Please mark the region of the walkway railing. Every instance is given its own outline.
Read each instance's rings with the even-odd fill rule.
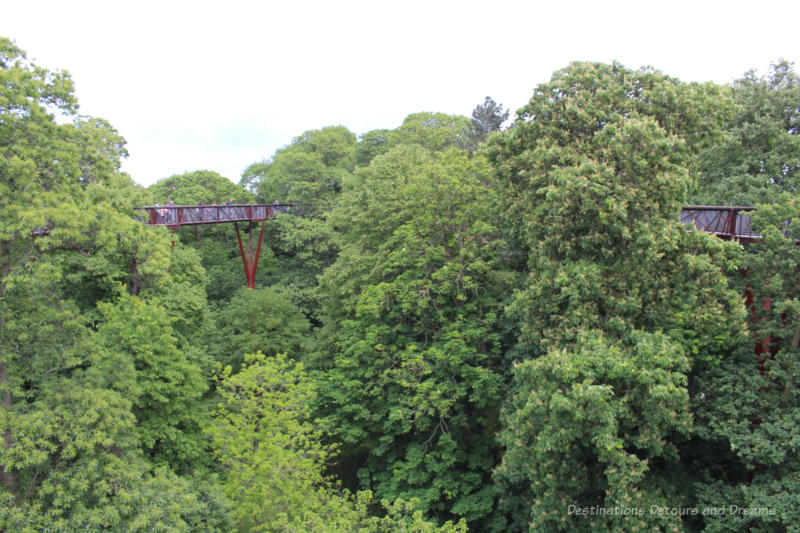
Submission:
[[[296,204],[233,204],[231,205],[188,205],[166,206],[146,206],[141,208],[147,215],[144,221],[150,225],[161,225],[173,228],[188,225],[209,224],[229,222],[240,222],[244,221],[257,222],[273,218],[277,212],[289,212],[296,208]]]
[[[272,204],[193,205],[163,206],[145,206],[136,210],[146,215],[140,219],[147,224],[177,228],[181,226],[233,222],[235,227],[239,246],[244,266],[248,286],[253,288],[264,229],[264,221],[275,217],[277,213],[285,213],[289,212],[297,214],[307,210],[314,211],[314,206],[302,204]],[[693,224],[697,229],[720,237],[747,243],[760,241],[763,237],[751,230],[751,218],[746,213],[756,209],[749,206],[688,206],[681,209],[680,220],[683,224]],[[246,253],[237,222],[249,222],[251,230],[248,234],[248,245]],[[34,237],[47,236],[52,226],[48,223],[45,227],[32,231]],[[253,246],[253,222],[262,222],[254,251]]]
[[[687,206],[682,209],[680,219],[683,224],[692,224],[700,230],[721,237],[735,240],[745,243],[760,241],[763,237],[751,229],[751,217],[745,213],[756,210],[750,206]]]
[[[231,205],[207,205],[147,206],[136,209],[146,214],[142,221],[150,225],[160,225],[172,228],[189,225],[250,221],[255,222],[263,221],[275,217],[276,213],[299,212],[310,206],[295,204],[235,204]],[[684,224],[693,224],[697,229],[720,237],[738,240],[745,243],[759,241],[763,237],[751,229],[751,217],[745,213],[756,210],[751,206],[688,206],[681,209],[680,221]],[[43,236],[50,233],[50,225],[33,231],[33,236]]]

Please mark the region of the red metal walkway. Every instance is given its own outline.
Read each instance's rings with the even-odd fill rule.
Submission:
[[[745,213],[756,210],[750,206],[688,206],[682,208],[680,220],[687,225],[691,223],[699,229],[722,238],[731,239],[744,243],[758,242],[762,237],[751,229],[751,217]]]
[[[205,224],[212,224],[233,222],[236,230],[237,238],[244,267],[248,287],[255,288],[255,279],[263,236],[264,224],[267,219],[274,218],[276,214],[290,212],[299,206],[295,204],[275,204],[193,205],[147,206],[141,208],[147,215],[146,223],[150,225],[165,226],[169,228]],[[238,222],[247,222],[249,226],[247,253],[243,244]],[[254,224],[261,222],[255,251],[253,247]]]
[[[149,225],[160,225],[172,228],[188,225],[209,224],[233,222],[261,222],[274,217],[277,212],[288,212],[297,207],[297,204],[233,204],[231,205],[185,205],[163,206],[145,206],[140,209],[148,214],[146,221]]]
[[[274,217],[278,213],[297,213],[307,206],[296,204],[274,204],[193,205],[146,206],[136,210],[147,214],[141,220],[149,225],[164,226],[175,229],[183,226],[224,223],[234,223],[248,285],[253,288],[265,221]],[[681,209],[680,221],[685,224],[692,224],[698,229],[722,238],[732,239],[744,243],[750,243],[759,241],[763,238],[751,229],[751,218],[746,213],[756,209],[750,206],[688,206]],[[248,239],[248,251],[246,255],[238,224],[240,222],[247,222],[249,226]],[[261,222],[255,251],[253,249],[253,225]],[[48,235],[50,231],[50,226],[33,231],[33,237]]]
[[[176,228],[187,225],[210,224],[233,222],[235,226],[241,254],[249,287],[254,287],[255,275],[263,235],[264,221],[274,217],[277,212],[290,212],[297,208],[297,204],[235,204],[231,205],[201,205],[147,206],[142,208],[148,215],[146,222],[151,225],[158,225]],[[756,208],[749,206],[687,206],[681,210],[680,221],[685,224],[692,224],[699,229],[722,238],[732,239],[745,243],[757,242],[762,237],[751,230],[751,218],[746,213]],[[237,222],[248,222],[251,226],[248,239],[248,253],[245,252]],[[252,224],[261,222],[255,253],[253,253]]]
[[[274,217],[276,213],[293,211],[299,206],[295,204],[234,204],[232,205],[187,205],[165,206],[147,206],[140,209],[148,214],[146,222],[151,225],[159,225],[175,228],[187,225],[210,224],[233,222],[261,222]],[[688,206],[681,209],[680,221],[685,224],[693,223],[700,230],[722,237],[747,242],[759,241],[762,237],[751,230],[751,218],[746,213],[756,209],[750,206]]]

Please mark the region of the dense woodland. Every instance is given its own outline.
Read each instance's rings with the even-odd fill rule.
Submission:
[[[80,115],[69,73],[35,66],[8,38],[0,43],[0,531],[317,531],[321,532],[798,531],[800,504],[800,250],[800,83],[792,64],[777,61],[763,76],[751,71],[730,85],[686,83],[652,68],[631,69],[619,64],[573,63],[554,73],[513,117],[490,98],[476,106],[471,117],[422,112],[409,115],[398,128],[356,134],[339,125],[306,132],[245,171],[237,183],[205,169],[172,176],[144,189],[120,170],[125,140],[106,120]],[[171,231],[142,224],[135,207],[171,200],[178,205],[229,201],[240,203],[296,202],[311,206],[301,214],[281,213],[267,223],[255,290],[247,289],[233,227],[226,223]],[[680,225],[679,211],[684,204],[759,206],[752,223],[764,242],[742,247]]]

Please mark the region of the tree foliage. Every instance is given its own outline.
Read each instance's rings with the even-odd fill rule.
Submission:
[[[237,527],[243,531],[261,531],[300,530],[319,514],[327,514],[333,521],[342,506],[332,488],[328,487],[322,469],[329,452],[322,445],[320,431],[309,418],[311,397],[314,393],[313,385],[299,363],[292,363],[283,356],[268,359],[261,353],[247,357],[247,365],[233,377],[229,368],[222,374],[219,388],[220,403],[215,415],[215,423],[208,429],[216,453],[227,469],[226,491],[235,505]]]
[[[289,361],[283,353],[269,358],[260,353],[245,356],[246,364],[239,373],[232,376],[228,367],[222,374],[219,388],[220,400],[213,423],[208,429],[217,455],[227,468],[225,489],[235,506],[235,522],[240,531],[401,531],[453,533],[464,530],[449,523],[439,528],[424,520],[421,512],[401,500],[386,506],[389,512],[387,517],[379,519],[369,517],[366,506],[371,502],[371,493],[361,493],[356,500],[338,489],[324,473],[325,463],[332,458],[333,450],[323,444],[321,428],[311,417],[311,403],[315,393],[314,385],[301,364]]]
[[[502,358],[501,337],[498,324],[501,303],[496,297],[510,281],[499,260],[504,247],[491,223],[494,192],[488,185],[485,161],[453,148],[435,154],[415,145],[401,145],[374,160],[346,183],[339,209],[330,216],[333,224],[348,220],[341,255],[322,280],[330,315],[336,325],[336,343],[331,368],[326,372],[322,403],[331,411],[328,421],[333,431],[347,444],[347,460],[365,464],[357,473],[362,487],[371,489],[379,499],[419,498],[423,509],[485,523],[494,510],[495,490],[489,478],[496,449],[492,430],[498,407],[496,400],[503,386],[500,364]]]
[[[500,131],[503,123],[507,121],[509,117],[509,110],[503,110],[502,104],[497,104],[491,97],[486,96],[484,102],[476,107],[472,112],[472,135],[477,143],[482,143],[486,141],[490,133]]]
[[[253,164],[244,171],[242,182],[248,184],[257,191],[257,195],[264,201],[271,203],[275,201],[282,203],[302,203],[324,205],[330,204],[340,190],[344,176],[352,170],[355,162],[356,136],[341,125],[306,132],[293,140],[291,144],[279,150],[269,161]]]
[[[230,200],[234,203],[240,203],[245,204],[253,202],[253,196],[248,191],[215,172],[204,170],[182,173],[161,180],[149,187],[154,201],[160,202],[162,206],[170,200],[177,205],[194,205],[203,204],[210,205],[214,203],[221,205]]]
[[[432,151],[441,151],[451,147],[462,149],[474,149],[477,142],[473,135],[473,124],[465,117],[440,113],[422,112],[408,115],[400,126],[393,130],[380,129],[370,131],[360,136],[356,149],[357,162],[359,166],[366,167],[372,159],[379,155],[384,154],[393,148],[400,145],[418,145]]]
[[[198,362],[192,360],[193,350],[181,350],[170,323],[171,319],[164,308],[124,294],[117,303],[100,303],[99,308],[103,321],[98,330],[98,338],[107,351],[97,368],[106,375],[106,386],[123,394],[133,405],[133,412],[136,417],[136,430],[141,448],[158,460],[166,461],[176,470],[190,470],[194,464],[202,462],[204,444],[199,434],[203,425],[203,410],[199,400],[207,387]]]
[[[119,170],[126,142],[106,120],[79,115],[70,76],[36,66],[9,39],[0,39],[0,531],[319,531],[451,533],[471,531],[794,531],[800,518],[798,451],[800,356],[800,210],[796,196],[798,85],[793,65],[780,60],[763,78],[750,72],[729,87],[682,82],[650,68],[631,70],[617,64],[572,63],[538,87],[511,127],[501,131],[508,114],[489,97],[467,117],[427,112],[410,114],[398,128],[373,130],[358,137],[342,126],[307,131],[268,159],[249,166],[238,185],[210,170],[176,174],[144,190]],[[135,208],[155,202],[219,204],[228,201],[314,204],[280,213],[266,223],[256,290],[244,289],[237,239],[229,224],[170,231],[144,224]],[[761,201],[751,223],[761,237],[747,247],[680,226],[678,214],[689,192],[701,203]],[[569,508],[642,509],[646,512],[570,513]],[[701,516],[656,511],[683,508],[727,510]],[[242,227],[245,238],[258,228]]]
[[[509,233],[527,250],[529,275],[509,306],[520,330],[511,395],[503,418],[502,441],[506,450],[497,475],[530,491],[530,517],[532,530],[649,529],[675,526],[679,518],[648,515],[637,521],[622,516],[580,517],[563,515],[566,506],[662,506],[686,495],[670,483],[669,465],[678,463],[677,444],[688,437],[691,427],[687,377],[694,361],[714,361],[734,344],[743,326],[744,310],[724,275],[736,248],[684,229],[676,219],[689,187],[694,150],[718,133],[713,119],[715,87],[684,84],[650,69],[631,71],[617,64],[574,63],[538,87],[506,136],[495,137],[490,155],[506,193]]]
[[[747,338],[732,357],[697,380],[698,432],[710,441],[722,444],[729,466],[723,470],[710,469],[700,485],[699,494],[703,504],[769,509],[774,512],[760,516],[718,516],[709,521],[709,531],[746,530],[790,530],[798,521],[798,498],[800,463],[797,444],[800,425],[797,384],[800,380],[800,303],[798,267],[800,256],[796,243],[800,236],[800,209],[793,198],[783,194],[770,205],[761,205],[753,217],[754,228],[763,236],[763,243],[746,255],[747,277],[741,280],[741,290],[749,293],[751,321]]]
[[[105,121],[79,116],[67,73],[51,73],[27,61],[23,53],[6,39],[0,39],[0,105],[2,136],[0,160],[0,337],[0,463],[2,470],[0,529],[19,531],[99,529],[136,530],[164,529],[225,531],[227,508],[213,487],[201,490],[166,467],[156,467],[151,458],[182,469],[188,461],[201,468],[198,451],[205,446],[194,424],[195,439],[183,430],[193,408],[182,399],[196,397],[205,387],[200,373],[182,367],[170,324],[180,325],[181,319],[165,311],[185,312],[187,307],[175,301],[173,287],[185,280],[203,279],[202,270],[191,256],[174,262],[166,233],[140,225],[133,209],[146,196],[119,170],[119,159],[125,155],[124,142]],[[150,333],[164,345],[146,353]],[[155,303],[147,304],[133,295],[148,293]],[[194,333],[188,324],[180,326],[186,335]]]
[[[216,316],[218,328],[213,331],[213,338],[209,339],[210,348],[220,363],[238,369],[244,361],[244,354],[262,352],[270,356],[274,356],[280,353],[302,354],[310,328],[310,324],[297,307],[287,297],[270,288],[252,290],[243,287]]]
[[[800,181],[800,79],[795,72],[793,64],[783,60],[772,64],[767,75],[759,76],[753,70],[732,84],[730,91],[732,101],[736,103],[736,111],[726,124],[725,139],[709,147],[701,154],[702,172],[698,188],[691,198],[693,202],[706,205],[753,205],[757,203],[771,203],[780,191],[798,195]]]

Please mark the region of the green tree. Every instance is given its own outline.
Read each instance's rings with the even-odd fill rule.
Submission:
[[[356,164],[359,166],[366,166],[378,155],[385,153],[396,144],[395,140],[397,135],[395,131],[384,129],[377,129],[365,133],[359,136],[358,142],[356,148]]]
[[[673,475],[680,465],[677,446],[689,438],[692,422],[687,381],[694,365],[710,363],[734,348],[744,328],[744,311],[738,294],[730,289],[723,270],[732,266],[738,247],[683,228],[676,217],[686,197],[697,151],[718,136],[720,90],[712,85],[685,84],[651,69],[629,70],[618,64],[573,63],[536,89],[528,105],[522,108],[513,127],[490,142],[489,156],[504,191],[506,223],[510,236],[527,254],[527,274],[509,309],[520,328],[513,382],[500,437],[506,451],[496,476],[517,494],[517,505],[529,508],[531,531],[658,530],[681,526],[680,517],[647,514],[639,517],[612,515],[586,517],[567,515],[568,505],[608,507],[678,506],[690,502],[685,481]]]
[[[333,224],[345,228],[340,258],[320,279],[334,341],[324,338],[320,368],[326,368],[320,400],[333,433],[345,443],[344,468],[363,465],[356,474],[362,487],[387,500],[417,498],[422,510],[443,517],[459,517],[491,527],[496,495],[491,476],[497,449],[493,433],[502,392],[502,337],[499,324],[503,296],[513,277],[503,271],[500,260],[504,247],[492,225],[494,192],[487,184],[488,172],[485,160],[453,148],[437,154],[415,145],[401,145],[378,157],[346,183],[339,208],[330,216]]]
[[[468,531],[466,523],[463,519],[456,524],[449,521],[440,526],[426,520],[422,511],[416,507],[419,502],[412,500],[408,502],[397,500],[391,503],[385,500],[381,502],[386,511],[386,516],[380,518],[372,517],[364,521],[362,528],[363,532],[388,533],[400,532],[407,533],[464,533]],[[359,493],[360,497],[365,493]]]
[[[216,316],[217,328],[213,333],[214,337],[209,340],[210,349],[216,354],[216,359],[224,365],[230,365],[236,370],[241,366],[247,353],[263,352],[269,356],[274,356],[280,353],[302,354],[310,326],[308,320],[286,295],[281,294],[270,288],[251,289],[242,288]]]
[[[466,117],[441,113],[420,112],[412,114],[406,117],[400,127],[396,129],[395,144],[414,144],[422,146],[431,151],[440,151],[452,147],[463,149],[473,147],[470,139],[471,123]]]
[[[83,256],[73,249],[44,252],[22,272],[14,272],[4,279],[5,285],[0,304],[5,324],[0,333],[0,356],[9,369],[4,385],[9,403],[0,412],[0,428],[9,438],[0,455],[8,476],[0,498],[15,502],[0,511],[0,529],[18,531],[98,529],[143,529],[170,524],[186,531],[225,520],[225,507],[202,501],[198,490],[165,471],[155,472],[140,451],[143,437],[158,435],[160,428],[180,434],[181,422],[190,408],[164,424],[154,423],[162,413],[137,411],[142,403],[135,399],[137,391],[146,390],[146,396],[159,387],[160,376],[136,381],[129,371],[135,364],[125,357],[124,346],[111,342],[105,329],[98,336],[89,325],[104,316],[99,313],[86,315],[71,298],[62,266],[71,264],[72,255],[91,258],[96,250],[86,250]],[[133,328],[130,338],[148,336],[140,327],[149,325],[141,317],[126,315],[119,318]],[[183,501],[186,506],[163,513],[152,513],[172,498]],[[130,350],[145,350],[148,343],[127,343]],[[172,485],[172,492],[161,492],[147,487]],[[184,438],[183,451],[199,445]],[[152,511],[142,516],[138,508],[149,507]],[[215,492],[212,485],[207,491],[209,497]],[[207,531],[227,529],[208,527]]]
[[[263,259],[259,266],[259,275],[257,279],[263,285],[272,287],[290,299],[314,325],[318,324],[320,311],[317,299],[317,278],[323,270],[335,260],[338,252],[338,236],[332,226],[326,222],[325,215],[305,214],[291,211],[287,213],[278,213],[276,217],[268,222],[264,232]]]
[[[359,166],[365,167],[377,156],[383,154],[400,144],[418,145],[432,151],[439,151],[454,147],[462,149],[474,149],[476,142],[474,131],[474,124],[465,117],[440,113],[421,112],[408,115],[400,126],[394,130],[380,129],[370,131],[360,136],[356,149],[356,161]]]
[[[253,203],[254,198],[247,190],[215,172],[204,170],[197,171],[188,172],[160,180],[149,187],[154,200],[159,202],[163,205],[166,201],[172,200],[176,205],[196,205],[201,203],[208,205],[213,203],[222,204],[232,199],[234,203]]]
[[[709,147],[702,155],[702,173],[697,189],[692,196],[692,203],[719,205],[751,205],[771,202],[780,191],[796,195],[800,189],[800,104],[800,80],[792,63],[783,60],[771,65],[767,75],[759,76],[752,70],[731,85],[730,95],[738,107],[727,125],[726,139]]]
[[[338,495],[323,473],[324,463],[332,454],[322,443],[322,433],[310,418],[310,405],[315,389],[300,363],[291,362],[281,355],[270,359],[259,353],[245,357],[247,363],[238,374],[230,375],[230,366],[222,373],[218,388],[220,399],[213,425],[208,429],[217,455],[227,469],[225,489],[235,506],[234,514],[239,531],[280,531],[339,530],[352,519],[347,499]],[[322,523],[327,527],[308,527]]]
[[[333,460],[333,449],[323,444],[323,434],[318,423],[311,418],[311,407],[316,388],[301,364],[289,360],[283,354],[271,358],[259,353],[245,356],[246,364],[238,374],[231,375],[230,368],[223,370],[219,384],[220,402],[215,413],[214,423],[208,430],[219,458],[228,467],[225,488],[234,506],[235,525],[239,531],[351,531],[363,533],[405,531],[411,533],[465,533],[467,525],[448,522],[439,527],[425,520],[415,501],[382,501],[387,515],[381,518],[369,516],[368,507],[373,500],[370,492],[361,492],[354,499],[345,491],[340,490],[324,473],[327,461]]]
[[[166,232],[148,228],[136,221],[134,208],[144,196],[119,169],[119,158],[124,156],[124,141],[105,121],[78,116],[69,76],[64,72],[49,72],[27,61],[23,52],[6,39],[0,39],[0,208],[0,419],[2,482],[0,489],[0,529],[12,531],[138,530],[168,528],[179,530],[225,530],[225,505],[212,488],[200,489],[165,469],[155,469],[139,449],[145,433],[156,434],[149,422],[137,428],[137,406],[128,393],[141,387],[155,394],[159,378],[173,381],[174,375],[150,376],[151,382],[125,382],[127,368],[139,347],[127,342],[141,332],[133,331],[128,338],[111,343],[108,329],[98,334],[94,328],[101,322],[108,324],[103,312],[126,295],[170,288],[174,283],[203,273],[190,256],[175,262]],[[164,311],[155,317],[155,328],[165,328],[175,318]],[[180,307],[165,293],[159,301]],[[135,321],[147,325],[140,312]]]
[[[272,157],[270,161],[253,164],[244,171],[243,180],[248,183],[252,183],[259,197],[265,202],[298,203],[313,204],[319,206],[329,205],[341,189],[341,184],[344,178],[354,168],[356,139],[355,135],[342,126],[332,126],[317,130],[308,131],[294,139],[290,145],[277,151]]]
[[[55,330],[66,331],[60,325],[65,316],[59,312],[63,307],[70,327],[74,325],[74,307],[54,299],[53,308],[40,304],[44,296],[38,290],[30,293],[32,303],[24,302],[18,289],[36,287],[30,282],[46,272],[57,277],[60,272],[57,266],[35,264],[32,259],[38,255],[32,239],[33,231],[61,221],[67,221],[78,212],[76,198],[82,195],[81,183],[86,181],[81,153],[82,131],[72,123],[56,124],[53,112],[74,118],[77,107],[69,75],[64,72],[50,72],[29,62],[21,50],[5,38],[0,38],[0,139],[0,212],[0,331],[5,337],[0,349],[0,406],[4,452],[0,460],[5,488],[12,494],[17,494],[20,470],[23,466],[7,455],[19,446],[18,434],[25,423],[18,418],[31,405],[24,397],[24,366],[46,363],[27,359],[22,352],[31,347],[10,336],[12,332],[25,333],[16,325],[31,320],[33,314],[40,314],[30,325],[52,323]],[[53,247],[70,245],[66,241],[78,232],[65,232],[49,237]],[[64,353],[68,354],[76,342],[64,337]],[[14,312],[20,307],[28,307],[31,313],[19,316]],[[67,357],[63,364],[70,367],[76,364]],[[60,356],[52,362],[58,369]]]
[[[742,292],[749,291],[751,300],[749,334],[734,355],[699,377],[694,383],[698,434],[708,441],[717,456],[705,469],[705,477],[700,484],[698,505],[707,507],[734,506],[744,509],[767,509],[764,515],[733,513],[706,518],[706,531],[789,531],[800,522],[800,456],[797,445],[800,432],[800,394],[797,387],[800,377],[800,253],[796,243],[800,236],[800,208],[793,198],[783,193],[769,205],[761,205],[753,215],[753,226],[763,237],[763,241],[749,246],[746,256],[747,277],[739,280]],[[725,463],[725,469],[713,467]]]
[[[187,471],[202,462],[205,447],[201,434],[205,416],[200,399],[207,387],[200,366],[191,357],[195,352],[180,349],[171,325],[172,320],[164,308],[133,296],[123,295],[117,303],[100,303],[99,308],[103,321],[98,330],[98,338],[108,352],[98,366],[107,373],[106,387],[119,391],[132,402],[137,424],[137,433],[141,447],[156,460],[165,461],[174,469]]]
[[[472,135],[477,143],[482,143],[486,141],[490,133],[500,131],[503,123],[507,121],[509,117],[509,110],[503,110],[502,104],[497,104],[491,97],[486,96],[483,104],[479,104],[472,112]]]
[[[338,251],[336,234],[326,221],[326,217],[341,189],[342,185],[355,167],[356,136],[341,125],[309,131],[294,139],[290,145],[277,151],[269,161],[252,164],[242,176],[264,201],[304,204],[279,215],[269,223],[265,231],[268,259],[260,269],[262,284],[279,288],[280,292],[288,294],[293,301],[314,324],[319,322],[319,306],[315,292],[316,278],[335,258]]]

